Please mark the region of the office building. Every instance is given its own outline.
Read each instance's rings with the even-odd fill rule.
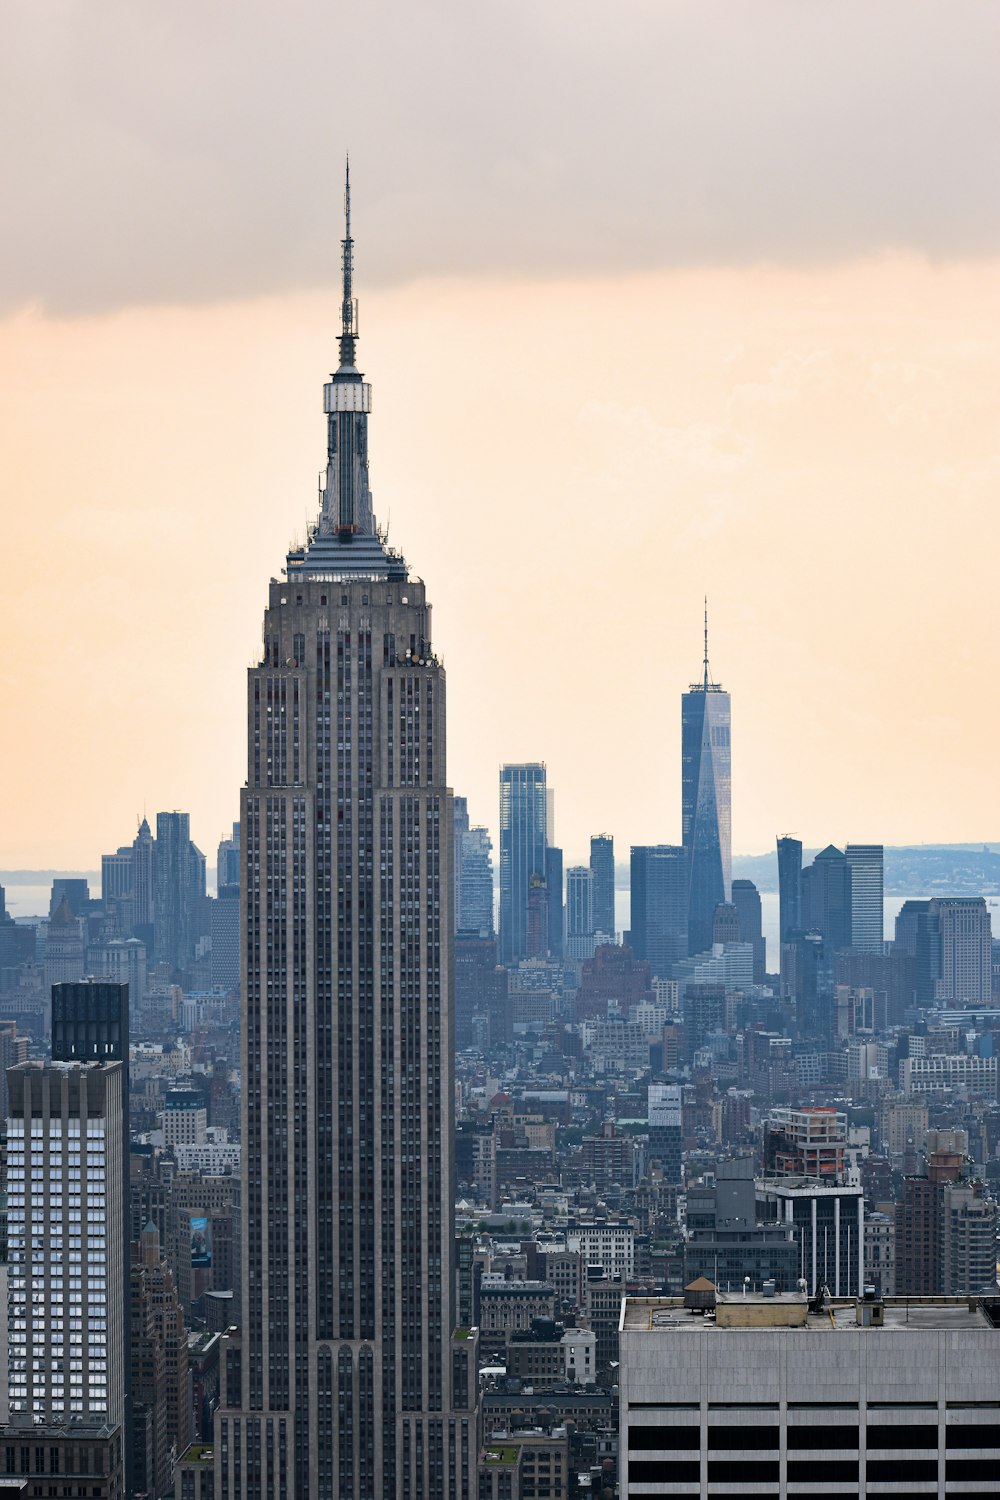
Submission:
[[[664,1181],[675,1183],[682,1182],[682,1091],[681,1086],[651,1083],[648,1087],[647,1102],[647,1113],[650,1159],[659,1161]]]
[[[565,956],[565,930],[566,914],[563,897],[564,883],[562,850],[550,845],[545,852],[545,896],[547,916],[547,947],[534,956],[548,956],[554,960],[558,960]]]
[[[154,840],[147,820],[144,816],[140,823],[132,848],[132,856],[130,876],[133,935],[145,942],[147,951],[152,952],[154,930],[154,873],[153,868]]]
[[[732,904],[738,915],[741,941],[753,944],[754,984],[764,984],[766,977],[766,945],[762,930],[762,912],[760,895],[755,883],[746,879],[733,879],[732,884]]]
[[[850,870],[844,853],[830,844],[820,852],[802,874],[802,929],[820,933],[829,954],[851,946],[851,895]]]
[[[671,978],[674,964],[688,955],[688,855],[682,846],[632,846],[630,868],[631,924],[629,944],[636,958],[648,961],[655,978]]]
[[[911,984],[907,1002],[909,1006],[928,1007],[934,1005],[941,968],[940,922],[935,903],[930,900],[906,900],[896,916],[894,950],[905,952],[912,960]]]
[[[812,1178],[769,1177],[758,1181],[758,1217],[763,1220],[782,1223],[791,1228],[798,1250],[798,1276],[806,1282],[810,1295],[814,1295],[825,1286],[833,1296],[859,1296],[864,1286],[864,1201],[862,1189],[851,1185],[835,1185]]]
[[[216,882],[217,894],[221,896],[224,891],[234,887],[238,890],[241,880],[240,824],[236,821],[232,826],[231,836],[220,840],[217,849]]]
[[[686,1287],[703,1276],[721,1291],[742,1289],[748,1277],[750,1286],[758,1292],[765,1282],[773,1281],[778,1291],[795,1290],[799,1274],[799,1250],[793,1227],[783,1222],[764,1223],[758,1220],[753,1156],[718,1160],[713,1184],[694,1183],[687,1188],[684,1245],[684,1283]]]
[[[163,963],[173,970],[183,969],[192,959],[196,940],[202,933],[206,884],[204,856],[190,838],[190,821],[187,812],[158,812],[156,822],[157,830],[153,856],[154,955],[157,963]]]
[[[591,868],[583,866],[575,866],[566,871],[566,956],[572,959],[583,960],[592,958],[595,946],[595,934],[593,910],[594,880]]]
[[[849,844],[845,846],[845,858],[849,873],[851,912],[851,947],[866,952],[883,953],[883,857],[884,853],[882,844]]]
[[[777,850],[779,893],[779,922],[780,940],[782,944],[791,941],[792,935],[802,930],[802,842],[794,837],[786,836],[777,838]]]
[[[703,670],[703,679],[682,695],[682,841],[688,862],[689,916],[688,952],[700,953],[711,947],[712,919],[717,904],[730,901],[731,875],[731,794],[730,695],[710,678],[706,613]]]
[[[461,883],[456,895],[458,914],[457,930],[460,934],[483,939],[492,938],[494,934],[494,879],[491,841],[486,827],[476,826],[462,833]]]
[[[590,869],[593,876],[593,911],[594,931],[604,935],[605,941],[614,942],[616,935],[614,844],[612,835],[604,833],[590,837]]]
[[[456,934],[462,929],[461,918],[461,909],[463,842],[464,836],[469,832],[470,824],[467,798],[456,795],[453,799],[453,847],[455,904],[454,917]]]
[[[368,480],[368,421],[372,391],[358,370],[348,205],[339,368],[324,389],[328,456],[320,515],[305,544],[289,552],[284,579],[272,581],[264,619],[262,660],[249,670],[248,777],[241,798],[243,984],[241,1162],[243,1315],[239,1406],[225,1405],[216,1416],[216,1494],[234,1500],[251,1475],[258,1500],[446,1500],[465,1500],[475,1489],[477,1338],[454,1325],[453,1117],[454,1099],[452,960],[454,877],[451,794],[446,780],[445,673],[433,649],[427,590],[376,526]],[[520,815],[517,795],[506,800],[504,845],[510,898],[512,869],[534,874],[545,845],[544,767],[524,782],[540,792],[541,814]]]
[[[989,1004],[991,999],[992,973],[991,920],[985,899],[981,897],[935,898],[931,904],[931,911],[936,919],[940,946],[940,974],[936,986],[936,1000],[963,1004]]]
[[[623,1310],[619,1344],[620,1488],[622,1495],[751,1496],[813,1497],[824,1494],[850,1500],[877,1495],[932,1496],[985,1494],[994,1488],[1000,1467],[1000,1432],[994,1411],[983,1407],[1000,1385],[1000,1311],[996,1302],[941,1298],[915,1310],[905,1301],[875,1296],[828,1301],[816,1310],[802,1293],[744,1294],[716,1294],[713,1318],[691,1314],[681,1298],[628,1297]]]
[[[541,763],[503,765],[500,772],[500,960],[510,967],[529,955],[528,920],[531,892],[546,880],[546,851],[549,845],[546,767]]]
[[[64,895],[46,925],[44,976],[46,989],[50,990],[54,984],[82,979],[85,965],[85,946],[82,920],[71,909],[68,898]]]

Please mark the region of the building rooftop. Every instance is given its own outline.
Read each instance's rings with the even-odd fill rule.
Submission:
[[[697,1334],[728,1333],[752,1328],[756,1331],[803,1329],[810,1332],[859,1331],[859,1307],[870,1306],[853,1298],[828,1299],[822,1311],[814,1313],[801,1293],[788,1293],[767,1297],[760,1294],[718,1293],[716,1317],[685,1309],[682,1298],[660,1297],[626,1297],[619,1330]],[[998,1325],[989,1316],[981,1299],[964,1297],[886,1297],[878,1305],[884,1308],[884,1329],[905,1330],[995,1331]],[[879,1327],[862,1329],[877,1335]]]

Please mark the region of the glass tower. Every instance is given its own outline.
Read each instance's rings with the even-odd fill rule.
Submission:
[[[432,646],[427,592],[375,524],[368,482],[367,427],[372,392],[355,365],[356,322],[348,196],[340,365],[324,389],[328,459],[319,520],[269,589],[260,660],[248,673],[248,774],[241,800],[243,1318],[235,1377],[215,1418],[215,1493],[226,1500],[446,1500],[471,1498],[475,1481],[476,1336],[454,1326],[453,997],[451,992],[454,882],[452,795],[446,780],[445,677]]]
[[[682,697],[682,842],[688,859],[689,888],[688,944],[691,955],[706,951],[711,947],[713,917],[716,906],[731,899],[731,703],[729,694],[711,680],[709,668],[707,618],[706,611],[703,681],[693,684]]]
[[[548,845],[548,803],[545,763],[505,764],[500,770],[500,955],[502,964],[510,966],[529,955],[529,905],[533,888],[546,881],[546,852]]]

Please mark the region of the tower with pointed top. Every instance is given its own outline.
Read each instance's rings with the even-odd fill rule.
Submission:
[[[707,951],[712,945],[713,918],[716,906],[731,900],[731,697],[711,678],[708,647],[708,613],[705,601],[703,678],[682,695],[682,840],[688,863],[689,915],[688,928],[689,951],[693,954]]]
[[[367,434],[372,391],[356,367],[356,317],[348,182],[339,365],[324,389],[328,460],[320,514],[304,545],[289,552],[282,580],[271,581],[260,660],[248,673],[248,776],[241,800],[243,1310],[241,1331],[216,1424],[215,1491],[230,1500],[466,1499],[476,1482],[476,1337],[454,1327],[453,1224],[453,815],[445,763],[445,676],[433,649],[426,589],[376,526],[369,492]]]

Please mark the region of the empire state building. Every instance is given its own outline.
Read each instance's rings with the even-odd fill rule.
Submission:
[[[242,1039],[243,1308],[240,1334],[229,1338],[214,1457],[216,1492],[228,1500],[382,1500],[468,1497],[476,1487],[476,1339],[454,1326],[453,1203],[452,795],[446,783],[445,674],[433,650],[426,590],[376,525],[367,477],[371,387],[356,366],[357,329],[348,179],[339,366],[324,389],[328,457],[319,517],[304,546],[289,552],[283,578],[270,584],[260,663],[248,671],[248,780],[241,797],[243,1034]]]

